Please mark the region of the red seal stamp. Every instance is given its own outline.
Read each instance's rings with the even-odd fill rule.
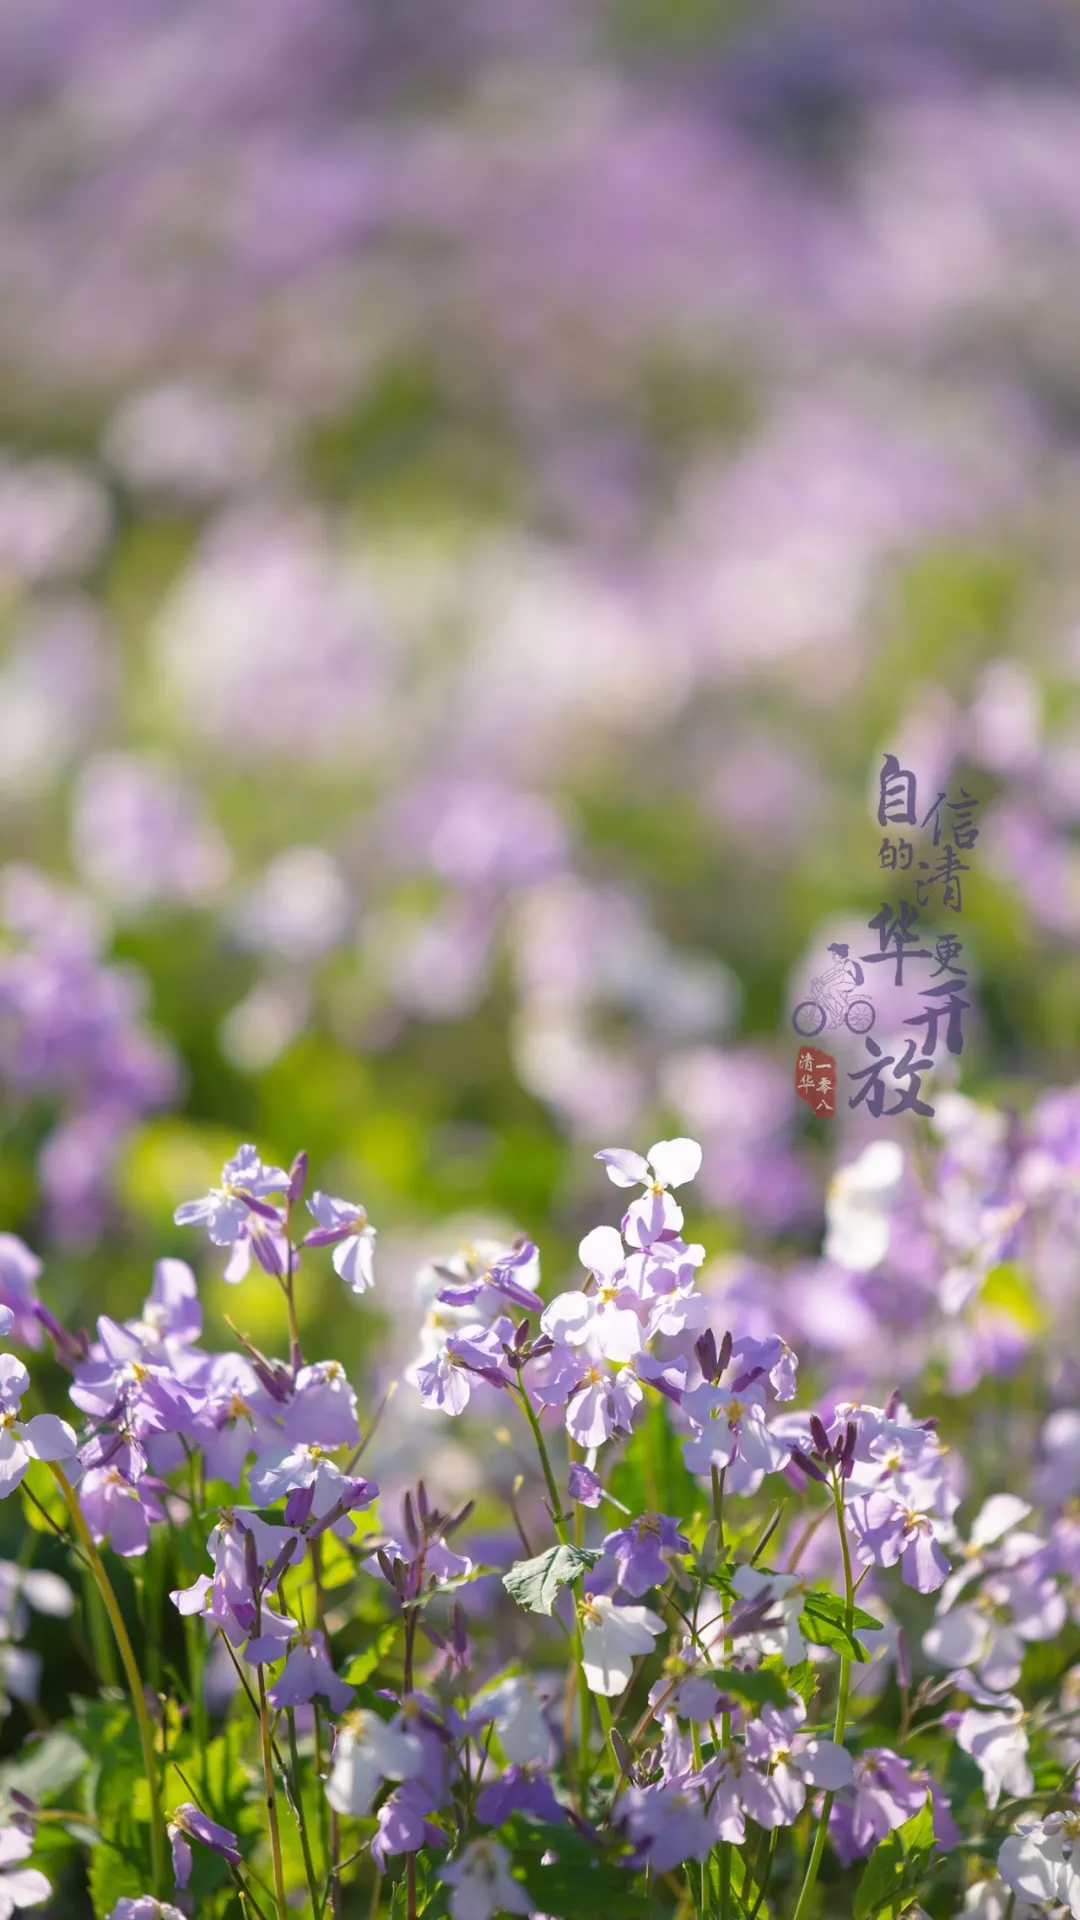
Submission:
[[[831,1055],[805,1044],[798,1050],[795,1067],[795,1089],[798,1096],[820,1117],[834,1117],[837,1073],[836,1062]]]

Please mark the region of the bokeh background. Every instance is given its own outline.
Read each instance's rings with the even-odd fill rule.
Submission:
[[[374,1394],[416,1348],[415,1268],[468,1232],[528,1230],[557,1283],[584,1228],[615,1214],[594,1150],[686,1131],[706,1147],[691,1225],[711,1249],[707,1281],[832,1351],[839,1377],[879,1378],[896,1364],[895,1333],[819,1255],[829,1172],[859,1141],[849,1116],[818,1122],[793,1098],[790,1006],[827,940],[864,925],[883,899],[872,805],[881,753],[895,750],[929,788],[963,779],[982,800],[982,831],[963,915],[977,992],[959,1086],[1022,1113],[1080,1066],[1080,17],[1045,0],[798,0],[789,7],[699,0],[396,0],[40,0],[0,13],[0,1056],[2,1222],[41,1253],[50,1306],[76,1322],[134,1309],[162,1252],[199,1261],[211,1326],[280,1344],[280,1299],[269,1280],[234,1292],[171,1215],[248,1138],[272,1161],[306,1147],[319,1186],[363,1201],[380,1232],[377,1295],[357,1304],[314,1259],[302,1290],[308,1352],[338,1354]],[[424,1454],[451,1492],[475,1476],[476,1460],[400,1396],[382,1439],[403,1474]]]

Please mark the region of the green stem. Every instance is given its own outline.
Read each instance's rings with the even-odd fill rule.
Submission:
[[[532,1430],[547,1488],[553,1521],[560,1544],[568,1544],[565,1525],[562,1519],[562,1503],[558,1490],[538,1417],[533,1406],[523,1379],[519,1377],[520,1403],[527,1417]]]
[[[292,1790],[308,1888],[311,1899],[314,1916],[321,1916],[323,1903],[319,1892],[307,1829],[303,1803],[301,1766],[296,1734],[294,1709],[287,1708],[287,1720],[292,1779]]]
[[[824,1801],[793,1920],[803,1920],[816,1882],[835,1794],[828,1791]],[[833,1503],[838,1525],[845,1580],[845,1629],[849,1645],[853,1634],[854,1588],[851,1562],[844,1519],[844,1482],[834,1471],[832,1486]],[[838,1695],[833,1738],[837,1745],[842,1744],[846,1723],[850,1678],[850,1656],[845,1652],[841,1657]]]
[[[81,1548],[91,1568],[111,1625],[130,1690],[141,1744],[150,1800],[150,1837],[153,1889],[156,1897],[163,1898],[166,1891],[165,1829],[157,1754],[141,1676],[124,1620],[102,1558],[94,1542],[70,1482],[59,1463],[49,1463],[50,1470],[66,1503]]]
[[[269,1715],[267,1703],[264,1670],[261,1664],[257,1669],[262,1759],[273,1868],[274,1894],[278,1920],[288,1920],[277,1809]]]
[[[584,1815],[590,1772],[590,1757],[592,1718],[591,1696],[583,1669],[583,1636],[580,1616],[575,1605],[573,1633],[573,1658],[575,1663],[578,1704],[580,1756],[580,1779],[579,1790],[581,1810]],[[553,1522],[560,1544],[569,1545],[562,1511],[562,1504],[538,1416],[533,1406],[523,1378],[519,1376],[519,1402],[531,1427],[547,1489]]]

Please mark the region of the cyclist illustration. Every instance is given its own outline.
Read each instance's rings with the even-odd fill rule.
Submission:
[[[851,958],[847,943],[831,943],[828,951],[837,958],[822,974],[812,977],[810,984],[811,998],[798,1003],[792,1015],[792,1023],[797,1033],[806,1038],[814,1037],[826,1027],[839,1028],[846,1025],[851,1032],[862,1035],[870,1031],[875,1021],[875,1010],[870,1000],[864,997],[854,997],[856,988],[864,984],[864,972],[858,961]]]

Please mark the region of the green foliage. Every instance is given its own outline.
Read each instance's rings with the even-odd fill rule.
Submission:
[[[509,1836],[514,1862],[538,1911],[561,1920],[596,1920],[604,1914],[618,1915],[620,1920],[646,1920],[665,1911],[651,1896],[635,1891],[625,1868],[617,1864],[617,1855],[602,1856],[589,1840],[570,1827],[526,1823],[517,1819]]]
[[[710,1676],[721,1692],[734,1696],[759,1708],[769,1704],[783,1710],[791,1705],[790,1691],[778,1673],[764,1667],[748,1672],[723,1668],[710,1670]]]
[[[799,1618],[799,1627],[805,1640],[845,1653],[860,1663],[868,1663],[870,1656],[854,1632],[847,1631],[845,1603],[836,1596],[819,1590],[814,1590],[806,1594]],[[852,1612],[852,1626],[857,1629],[876,1630],[883,1624],[873,1616],[856,1606]]]
[[[934,1844],[932,1805],[928,1794],[924,1807],[879,1844],[866,1865],[856,1893],[853,1920],[897,1920],[914,1898]]]
[[[550,1615],[559,1593],[564,1586],[572,1584],[601,1558],[601,1550],[559,1544],[528,1560],[517,1562],[503,1577],[503,1585],[518,1604],[534,1612]]]

